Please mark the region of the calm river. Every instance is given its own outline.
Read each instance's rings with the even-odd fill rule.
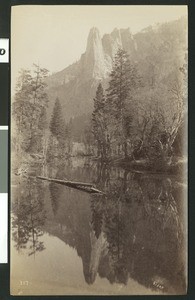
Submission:
[[[187,228],[186,224],[187,208],[186,187],[181,178],[158,175],[133,173],[117,167],[109,167],[87,159],[79,158],[74,158],[61,165],[56,164],[32,168],[32,173],[30,177],[16,176],[12,182],[11,251],[11,293],[16,295],[59,295],[84,294],[88,295],[123,294],[129,295],[142,294],[172,294],[185,293],[186,287],[186,258]],[[104,191],[104,195],[98,194],[94,195],[57,184],[39,180],[33,177],[33,172],[39,175],[55,178],[94,183],[99,190]]]

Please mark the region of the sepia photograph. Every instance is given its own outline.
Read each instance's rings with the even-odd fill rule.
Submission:
[[[186,295],[188,286],[188,194],[187,164],[188,160],[188,13],[186,5],[21,5],[12,7],[11,16],[11,171],[10,245],[10,295]]]

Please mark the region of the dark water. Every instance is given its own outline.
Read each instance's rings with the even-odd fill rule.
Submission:
[[[72,159],[61,165],[48,165],[31,169],[34,173],[49,177],[94,183],[98,189],[105,192],[105,195],[92,195],[57,184],[43,181],[32,178],[12,178],[12,207],[11,288],[13,294],[127,294],[181,294],[186,292],[186,217],[187,205],[186,188],[180,178],[157,175],[132,173],[119,168],[102,165],[92,161],[83,159]]]

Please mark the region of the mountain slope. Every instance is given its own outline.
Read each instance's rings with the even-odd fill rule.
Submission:
[[[129,28],[125,29],[119,29],[115,28],[110,34],[106,34],[101,38],[99,31],[95,27],[90,30],[87,42],[86,51],[81,56],[80,60],[76,62],[59,72],[52,75],[47,79],[48,87],[48,93],[50,101],[50,112],[56,97],[59,97],[63,106],[65,119],[68,121],[72,116],[74,118],[83,114],[91,113],[93,106],[93,99],[99,80],[105,88],[111,71],[113,59],[119,47],[127,51],[133,63],[135,63],[145,83],[149,86],[159,82],[168,82],[182,64],[186,50],[187,38],[187,20],[183,17],[181,19],[167,23],[149,27],[134,35],[132,35]]]

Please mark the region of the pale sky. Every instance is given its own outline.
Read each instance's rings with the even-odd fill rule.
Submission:
[[[129,27],[133,34],[148,26],[177,19],[187,14],[187,6],[181,6],[163,5],[159,6],[155,5],[140,6],[126,5],[110,6],[106,5],[102,6],[91,5],[87,6],[83,5],[62,5],[58,6],[24,5],[12,7],[11,24],[11,48],[12,86],[15,86],[16,77],[20,68],[31,68],[32,63],[38,63],[43,67],[47,68],[52,72],[59,71],[79,59],[82,53],[85,52],[87,39],[90,28],[95,26],[99,29],[101,36],[105,33],[109,33],[115,28],[125,28]]]

